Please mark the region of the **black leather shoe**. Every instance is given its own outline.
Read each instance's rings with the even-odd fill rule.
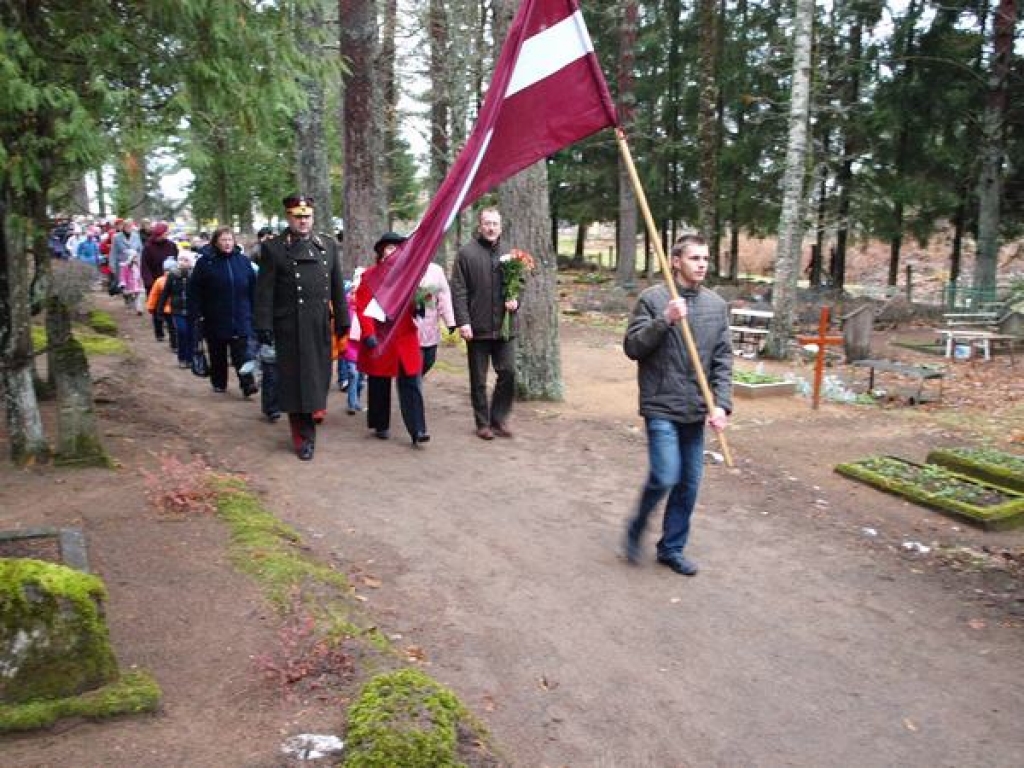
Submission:
[[[386,440],[389,439],[389,431],[385,429],[377,429],[374,433],[375,437],[382,440]]]
[[[281,412],[271,412],[266,414],[266,417],[270,423],[274,423],[278,421],[281,417]]]
[[[679,553],[665,556],[659,555],[657,559],[659,563],[670,568],[676,573],[686,576],[694,576],[698,573],[698,568],[695,562]]]
[[[314,443],[311,441],[305,441],[300,447],[297,452],[298,458],[303,461],[307,461],[312,460],[314,453]]]
[[[428,443],[431,438],[429,434],[425,432],[421,432],[414,435],[412,439],[414,444]]]

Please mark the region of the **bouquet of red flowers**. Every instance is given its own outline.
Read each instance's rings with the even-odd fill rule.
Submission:
[[[536,266],[533,257],[528,253],[519,249],[512,249],[509,253],[501,256],[499,260],[502,276],[502,289],[504,301],[518,300],[528,272],[532,272]],[[509,339],[510,329],[510,317],[509,310],[504,309],[501,331],[501,337],[504,341]]]

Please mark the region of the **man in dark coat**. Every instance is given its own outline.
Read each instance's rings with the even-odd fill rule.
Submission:
[[[349,314],[345,299],[341,260],[334,237],[313,233],[313,199],[297,193],[283,200],[289,228],[279,236],[269,238],[262,243],[256,292],[255,329],[261,344],[273,344],[276,349],[278,396],[280,409],[288,413],[294,447],[300,460],[312,460],[315,442],[314,412],[325,410],[332,373],[332,332],[339,337],[348,333]]]
[[[461,337],[466,340],[472,404],[477,436],[485,440],[512,435],[507,423],[515,395],[515,333],[519,303],[517,299],[505,299],[501,265],[501,255],[504,247],[501,241],[502,221],[500,213],[495,208],[485,208],[479,212],[477,236],[459,249],[452,272],[451,287],[455,318]],[[487,373],[492,364],[495,371],[496,380],[490,403],[487,396]],[[509,338],[503,338],[501,331],[502,321],[506,312],[511,314],[511,332]]]

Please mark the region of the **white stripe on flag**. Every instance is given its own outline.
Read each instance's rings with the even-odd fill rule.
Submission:
[[[572,15],[524,41],[507,89],[505,96],[510,96],[552,75],[577,60],[593,52],[593,46],[579,10]]]
[[[462,203],[476,177],[477,173],[487,151],[494,132],[492,127],[487,133],[482,142],[478,153],[471,166],[464,182],[452,207],[447,217],[441,233],[447,232],[461,209]]]

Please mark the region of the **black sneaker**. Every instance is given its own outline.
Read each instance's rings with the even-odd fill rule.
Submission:
[[[676,553],[669,555],[658,555],[657,559],[659,563],[668,567],[678,574],[686,576],[694,576],[698,573],[698,568],[695,562],[687,558],[681,553]]]

